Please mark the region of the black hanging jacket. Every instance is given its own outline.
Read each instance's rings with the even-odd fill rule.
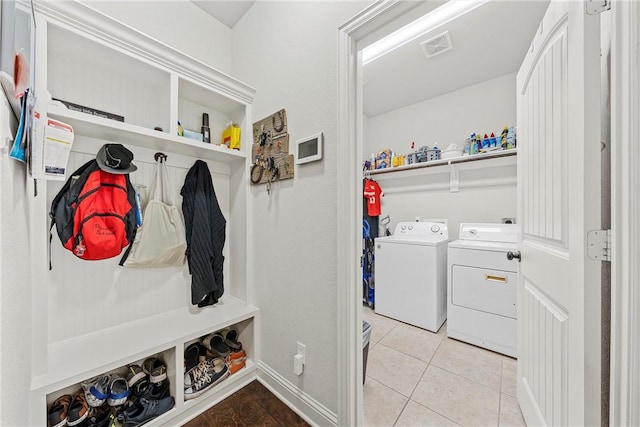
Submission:
[[[226,221],[219,206],[213,186],[210,172],[206,163],[198,159],[188,172],[181,193],[183,199],[182,208],[185,221],[187,248],[186,254],[190,272],[192,276],[191,292],[192,296],[192,304],[201,307],[217,303],[224,291],[223,280],[223,266],[224,258],[222,252],[224,246]]]

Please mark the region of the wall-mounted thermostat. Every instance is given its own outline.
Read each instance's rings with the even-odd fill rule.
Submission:
[[[295,164],[301,164],[308,163],[322,159],[323,151],[323,132],[318,133],[309,137],[300,139],[296,141],[296,157]]]

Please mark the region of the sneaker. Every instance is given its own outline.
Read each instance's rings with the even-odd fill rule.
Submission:
[[[104,375],[102,376],[98,376],[86,381],[82,382],[81,385],[84,390],[86,400],[89,406],[94,407],[100,406],[104,404],[109,394],[109,385],[111,381],[111,375]]]
[[[229,375],[233,374],[242,368],[246,366],[246,353],[244,349],[232,352],[226,359],[229,370]]]
[[[168,379],[159,383],[148,383],[148,385],[142,393],[137,396],[140,398],[144,398],[148,400],[159,400],[165,397],[169,396],[170,392],[169,386],[170,386]]]
[[[47,416],[48,423],[48,427],[62,427],[67,424],[68,410],[72,400],[73,399],[71,395],[63,395],[54,401],[49,410]]]
[[[201,362],[184,376],[184,392],[185,400],[189,400],[197,397],[204,393],[223,380],[229,375],[229,371],[223,358],[215,358],[217,359],[208,360]]]
[[[162,399],[154,399],[150,400],[145,398],[140,399],[140,401],[128,408],[127,408],[118,415],[117,420],[121,423],[123,427],[137,427],[158,416],[163,414],[169,410],[174,406],[174,399],[172,396],[168,396]]]
[[[107,404],[110,406],[118,406],[123,404],[126,402],[130,392],[127,381],[122,377],[115,377],[111,383],[110,388],[110,393],[107,399]]]
[[[229,356],[227,358],[227,362],[232,362],[245,361],[246,359],[246,354],[245,350],[242,349],[242,350],[231,352]]]
[[[206,336],[203,340],[203,345],[216,357],[220,357],[224,358],[228,356],[230,352],[229,347],[225,344],[225,340],[222,334],[218,332],[216,332]]]
[[[145,373],[149,375],[149,379],[151,383],[158,383],[165,380],[167,377],[166,371],[167,369],[165,363],[160,359],[154,357],[150,357],[143,362],[142,368]]]
[[[246,360],[238,360],[240,361],[236,361],[229,363],[228,362],[229,375],[233,374],[246,366]]]
[[[100,407],[94,407],[90,408],[88,416],[83,425],[83,427],[108,427],[115,426],[113,422],[115,418],[109,406],[104,405]]]
[[[83,390],[81,387],[74,395],[69,407],[68,411],[67,426],[74,426],[79,424],[86,419],[89,413],[89,407]]]

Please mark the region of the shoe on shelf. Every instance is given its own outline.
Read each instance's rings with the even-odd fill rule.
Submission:
[[[174,406],[174,399],[172,396],[168,396],[162,399],[151,399],[141,398],[138,402],[122,411],[116,419],[121,423],[123,427],[137,427],[166,412]]]
[[[201,360],[201,355],[204,356],[206,352],[206,349],[199,342],[195,342],[186,347],[184,354],[185,373],[190,370],[198,364]]]
[[[246,365],[246,354],[245,350],[241,349],[242,350],[232,352],[226,359],[229,370],[229,375],[233,374],[242,368]]]
[[[60,397],[55,400],[52,404],[48,411],[47,417],[48,423],[48,427],[62,427],[67,425],[68,410],[72,400],[72,396],[67,394]]]
[[[170,395],[169,381],[168,379],[158,383],[149,383],[145,390],[141,393],[137,395],[140,398],[144,398],[148,400],[159,400],[166,397]]]
[[[197,343],[199,350],[199,354],[198,363],[203,361],[207,359],[208,358],[213,358],[213,356],[209,356],[209,351],[203,344],[199,342]]]
[[[140,366],[135,364],[133,365],[127,365],[127,375],[126,379],[128,384],[130,388],[135,384],[140,381],[146,378],[146,374]]]
[[[229,375],[231,375],[235,373],[246,366],[246,360],[238,360],[240,361],[236,361],[229,363],[228,362]]]
[[[227,358],[227,362],[231,363],[232,362],[245,361],[246,359],[246,351],[243,349],[240,350],[231,352],[229,356]]]
[[[242,343],[238,341],[239,333],[237,329],[233,327],[225,330],[222,333],[224,339],[224,343],[230,348],[231,352],[238,351],[242,350]]]
[[[212,353],[214,357],[220,357],[225,358],[230,354],[230,349],[225,343],[225,339],[220,332],[216,332],[206,336],[203,340],[203,345]]]
[[[151,357],[146,359],[143,363],[142,368],[145,373],[149,375],[149,379],[151,383],[158,383],[165,380],[167,377],[166,373],[167,369],[166,364],[162,360],[155,357]]]
[[[174,406],[174,399],[171,395],[161,399],[150,399],[142,398],[137,402],[124,410],[118,415],[117,420],[121,423],[123,427],[135,427],[140,426],[158,416],[163,414],[169,410]]]
[[[139,365],[128,365],[127,381],[130,392],[133,396],[139,397],[143,395],[146,391],[150,383],[147,375]]]
[[[127,382],[125,378],[121,377],[117,377],[113,379],[110,385],[110,391],[109,395],[107,399],[107,404],[110,406],[116,406],[123,405],[127,400],[130,393],[129,387]]]
[[[115,418],[109,406],[103,405],[104,406],[90,408],[88,417],[82,425],[82,427],[111,427],[112,423]]]
[[[98,407],[104,404],[109,395],[109,385],[111,381],[111,375],[101,375],[80,383],[84,391],[87,404],[91,407]]]
[[[87,417],[89,413],[89,407],[85,395],[84,390],[81,388],[74,394],[68,410],[67,425],[70,426],[74,426],[78,425],[84,421]]]
[[[222,381],[229,375],[229,371],[223,358],[215,358],[201,362],[185,374],[184,381],[184,394],[185,400],[189,400],[198,397]]]

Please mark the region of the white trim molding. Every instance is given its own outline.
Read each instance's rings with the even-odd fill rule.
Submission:
[[[325,406],[304,392],[262,361],[258,361],[257,365],[258,369],[258,381],[290,408],[311,425],[316,426],[337,425],[337,416]]]
[[[638,68],[640,37],[640,4],[634,1],[613,2],[612,43],[612,90],[612,252],[611,365],[610,398],[610,425],[640,425],[640,327],[640,267],[637,262],[640,257],[640,204],[637,199],[640,192],[640,147],[638,143],[640,136],[640,72]]]
[[[394,0],[384,0],[376,2],[344,24],[339,28],[338,47],[338,114],[337,213],[337,276],[338,280],[337,335],[338,360],[337,423],[341,426],[352,426],[361,425],[363,420],[362,411],[363,404],[362,391],[363,378],[361,286],[360,261],[361,252],[362,204],[357,196],[362,193],[362,172],[359,166],[362,160],[363,134],[362,128],[363,116],[362,97],[361,50],[367,42],[373,42],[372,35],[408,11],[418,11],[423,3]]]
[[[75,2],[36,1],[34,7],[36,12],[47,17],[47,21],[67,28],[73,31],[82,33],[83,37],[91,38],[112,48],[121,50],[137,56],[138,60],[144,60],[161,66],[170,71],[174,71],[195,81],[211,88],[224,95],[235,98],[247,104],[252,103],[255,93],[255,89],[218,70],[211,67],[201,61],[183,53],[160,41],[152,38],[129,26],[113,19],[83,3]]]

